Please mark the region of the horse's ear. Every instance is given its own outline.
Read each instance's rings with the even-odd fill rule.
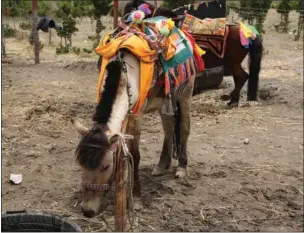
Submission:
[[[118,144],[120,136],[119,134],[116,134],[112,135],[108,137],[109,139],[109,141],[110,145],[117,144]]]
[[[84,136],[89,130],[79,122],[77,120],[73,119],[71,119],[71,122],[76,130],[78,132],[80,136]]]

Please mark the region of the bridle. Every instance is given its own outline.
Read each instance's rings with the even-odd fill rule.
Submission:
[[[116,168],[116,154],[118,146],[118,144],[114,144],[110,150],[111,151],[113,151],[113,168],[110,180],[108,184],[93,184],[85,181],[83,177],[82,177],[81,182],[82,188],[83,186],[86,190],[93,191],[97,191],[101,192],[103,191],[107,193],[110,189],[113,181],[114,179]],[[95,148],[104,148],[104,147],[99,145],[93,144],[91,144],[87,143],[89,144],[84,144],[84,146]]]

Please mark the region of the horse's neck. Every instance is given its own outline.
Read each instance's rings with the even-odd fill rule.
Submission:
[[[107,124],[112,133],[120,133],[121,131],[122,123],[129,111],[129,110],[133,108],[139,96],[139,79],[140,75],[139,70],[139,62],[137,58],[133,55],[129,53],[125,53],[123,60],[124,60],[127,68],[127,73],[122,75],[122,79],[126,79],[125,84],[119,87],[119,92],[117,96],[113,105],[112,110],[111,116]],[[130,88],[125,87],[129,84]]]

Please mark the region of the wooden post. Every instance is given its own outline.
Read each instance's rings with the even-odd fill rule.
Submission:
[[[118,0],[114,0],[114,7],[113,5],[114,9],[113,8],[114,12],[114,14],[113,17],[114,15],[113,26],[114,30],[117,26],[118,24]]]
[[[157,0],[154,0],[154,6],[156,10],[157,7]]]
[[[40,62],[39,59],[39,39],[37,27],[38,20],[37,15],[37,0],[32,0],[32,10],[33,18],[32,29],[34,44],[34,50],[35,64],[38,64]]]
[[[123,156],[124,157],[122,150],[119,150],[117,161],[116,182],[116,201],[115,222],[115,231],[118,232],[125,232],[126,230],[127,218],[126,219],[127,199],[127,194],[126,196],[127,191],[125,186],[121,184],[123,183],[125,178],[124,175],[125,167],[124,163],[125,163]]]
[[[117,168],[115,177],[116,179],[116,200],[115,221],[115,231],[118,232],[126,232],[127,221],[127,217],[126,213],[127,209],[127,189],[128,187],[123,183],[126,181],[125,172],[128,168],[125,166],[124,155],[122,149],[122,145],[120,144],[117,155],[116,164],[117,162]],[[123,122],[122,129],[122,133],[128,132],[128,126],[129,118],[127,115],[127,117]]]

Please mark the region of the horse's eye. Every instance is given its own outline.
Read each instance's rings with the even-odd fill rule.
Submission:
[[[110,165],[109,164],[107,165],[101,166],[100,171],[104,171],[108,169]]]

